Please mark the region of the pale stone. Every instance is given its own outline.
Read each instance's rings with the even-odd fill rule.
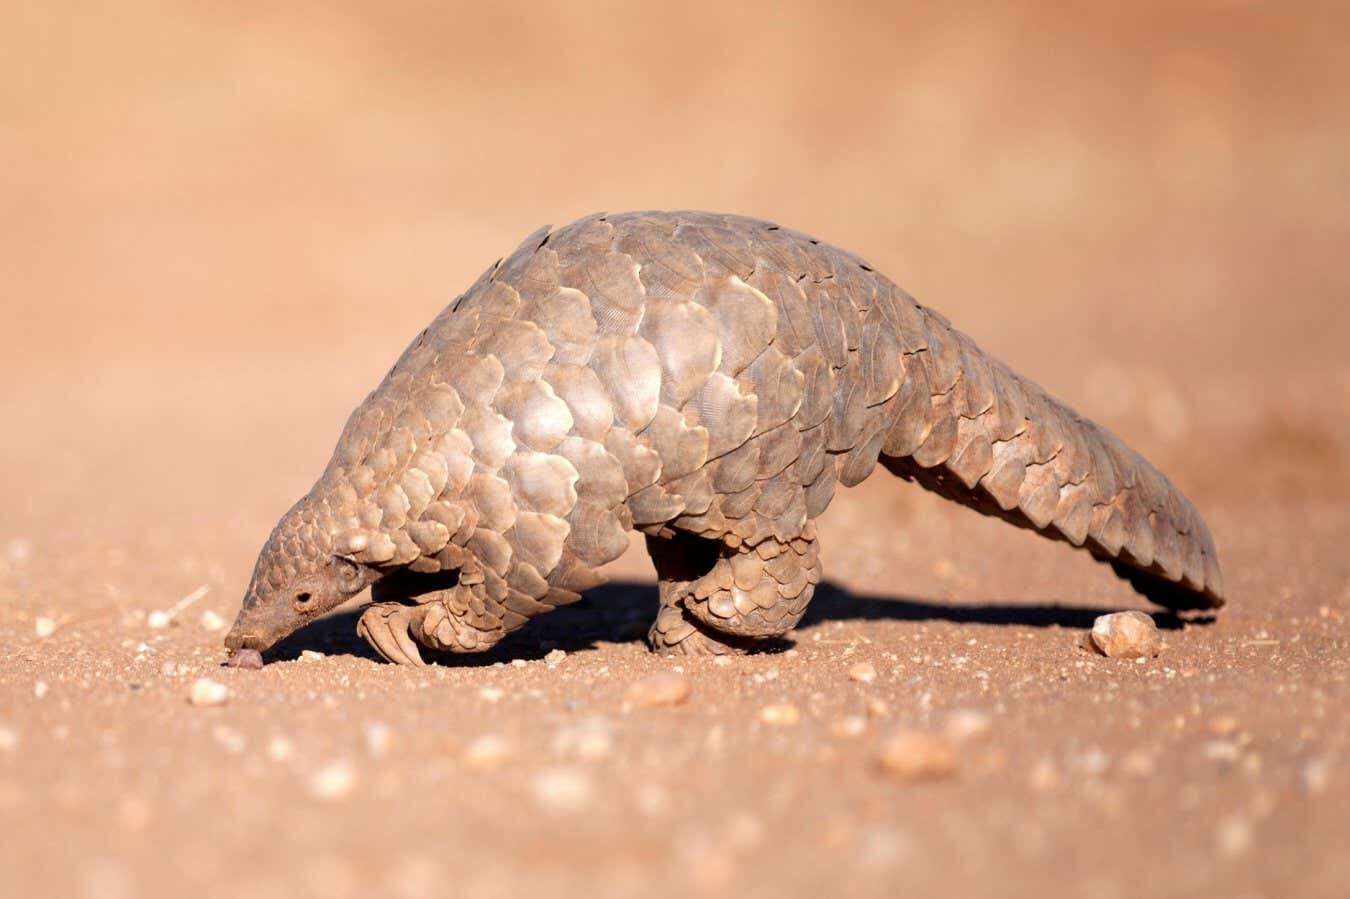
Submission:
[[[646,708],[678,705],[688,700],[692,690],[689,680],[682,674],[671,671],[667,671],[648,676],[631,684],[625,694],[626,705],[637,708]]]
[[[762,708],[759,713],[759,719],[762,723],[773,726],[793,726],[800,722],[800,713],[796,706],[790,703],[783,702],[769,705]]]
[[[229,690],[227,686],[209,678],[198,678],[190,687],[188,699],[193,706],[217,706],[226,703],[229,697]]]
[[[901,730],[892,733],[882,740],[878,748],[876,759],[878,767],[886,776],[904,783],[947,778],[956,774],[958,764],[956,752],[946,739],[930,734],[917,731]]]
[[[877,672],[874,666],[869,662],[860,662],[855,664],[848,669],[848,675],[849,679],[860,683],[869,684],[874,682],[877,677]]]
[[[1094,622],[1090,637],[1092,645],[1103,655],[1114,658],[1141,658],[1157,656],[1161,648],[1161,636],[1152,617],[1140,611],[1126,611],[1099,616]]]

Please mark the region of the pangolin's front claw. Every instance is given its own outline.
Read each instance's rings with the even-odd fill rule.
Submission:
[[[416,642],[411,637],[411,629],[416,625],[418,608],[394,603],[382,603],[369,606],[358,621],[357,632],[384,658],[394,664],[426,667]]]

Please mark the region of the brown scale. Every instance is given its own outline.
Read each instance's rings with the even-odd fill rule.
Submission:
[[[650,639],[657,650],[688,653],[736,651],[784,634],[800,620],[822,571],[814,520],[828,507],[837,486],[863,482],[878,465],[968,507],[1087,549],[1153,599],[1172,608],[1218,607],[1224,594],[1213,539],[1191,503],[1137,453],[1012,371],[857,257],[771,223],[715,214],[642,212],[591,216],[559,230],[539,229],[485,273],[414,339],[376,390],[352,413],[324,476],[278,524],[263,550],[228,646],[255,654],[306,621],[371,585],[375,602],[361,618],[360,631],[387,659],[420,665],[420,648],[468,653],[489,648],[509,632],[601,582],[597,569],[623,553],[632,529],[644,532],[660,581],[661,606]]]

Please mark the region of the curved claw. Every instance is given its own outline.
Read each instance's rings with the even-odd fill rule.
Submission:
[[[411,636],[411,628],[415,623],[412,609],[405,606],[390,604],[377,604],[369,607],[362,615],[358,622],[357,631],[381,656],[391,663],[419,667],[426,667],[416,643]]]

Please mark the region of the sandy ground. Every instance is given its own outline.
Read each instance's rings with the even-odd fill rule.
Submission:
[[[1,70],[0,192],[9,226],[0,249],[0,439],[0,873],[12,896],[717,895],[1344,896],[1350,879],[1350,400],[1346,187],[1350,176],[1345,25],[1320,6],[1195,2],[1068,18],[1059,4],[1013,3],[995,17],[972,10],[706,7],[662,11],[457,7],[371,11],[367,4],[217,6],[143,0],[102,15],[11,3]],[[1221,549],[1231,604],[1210,620],[1160,619],[1166,648],[1145,663],[1103,659],[1080,646],[1097,614],[1146,605],[1090,558],[934,499],[881,473],[838,497],[821,524],[827,584],[788,645],[725,664],[652,658],[641,641],[656,600],[650,567],[636,545],[587,601],[534,623],[491,654],[409,671],[381,663],[358,641],[347,609],[282,643],[261,673],[223,669],[221,640],[269,527],[320,471],[345,415],[438,308],[534,227],[596,210],[687,206],[765,215],[856,250],[1011,364],[1117,432],[1155,461],[1203,510]],[[907,784],[879,769],[878,756],[897,730],[935,735],[956,753],[948,776]],[[692,689],[682,705],[639,709],[625,698],[635,681],[679,668]],[[190,687],[205,676],[229,688],[223,706],[190,706]],[[870,683],[848,675],[862,661],[876,669]]]

